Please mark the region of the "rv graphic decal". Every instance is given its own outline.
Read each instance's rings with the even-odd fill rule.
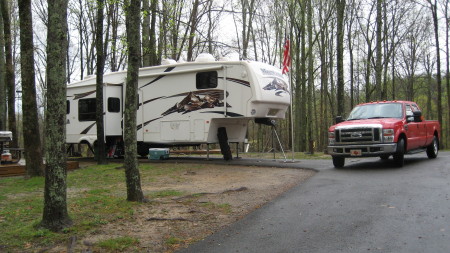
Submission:
[[[223,97],[223,90],[212,90],[205,94],[206,93],[202,91],[198,92],[189,92],[186,97],[167,110],[160,115],[165,116],[176,112],[184,114],[202,109],[208,108],[223,107],[225,103],[222,101]],[[197,94],[205,95],[203,97],[198,96]],[[228,103],[226,107],[231,107]]]
[[[160,75],[150,82],[140,87],[141,88],[145,87],[159,80],[164,77],[166,76],[164,75]],[[165,72],[169,72],[173,70],[174,69],[176,68],[174,67],[169,67],[163,71]]]
[[[287,93],[289,94],[288,88],[284,81],[281,80],[277,78],[274,78],[269,84],[262,88],[265,90],[275,90],[275,95],[278,96],[282,96],[283,93]]]

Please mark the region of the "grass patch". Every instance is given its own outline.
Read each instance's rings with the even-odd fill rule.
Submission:
[[[154,192],[150,194],[150,197],[153,198],[173,197],[181,196],[185,194],[184,193],[179,191],[173,190],[164,190],[162,191]]]
[[[206,202],[201,204],[202,206],[207,208],[210,209],[215,209],[220,211],[224,213],[231,213],[232,209],[231,210],[231,205],[227,203],[219,204],[218,204],[211,202]]]
[[[166,239],[165,243],[170,246],[178,245],[179,244],[183,242],[183,240],[179,238],[172,236],[170,236],[170,237]]]
[[[26,179],[22,177],[0,178],[0,250],[16,252],[26,251],[31,248],[36,249],[66,242],[73,236],[81,237],[89,232],[99,229],[102,225],[114,222],[118,220],[127,220],[133,217],[135,207],[141,204],[126,201],[126,188],[123,164],[111,163],[107,165],[97,165],[69,172],[67,176],[67,200],[69,216],[74,222],[73,226],[59,233],[55,233],[48,230],[36,228],[42,219],[43,205],[44,177]],[[162,176],[176,180],[187,170],[194,168],[200,169],[205,167],[201,165],[180,164],[140,164],[141,184],[150,183]],[[186,193],[169,189],[148,194],[149,198],[160,198],[181,196]],[[120,244],[124,239],[123,245],[128,245],[130,238],[122,239],[118,238],[104,244],[114,244],[114,240]],[[111,246],[108,250],[117,251]],[[110,246],[98,246],[106,249]],[[133,240],[133,244],[138,243]]]
[[[131,247],[139,244],[139,240],[135,238],[129,237],[119,237],[117,238],[110,239],[97,243],[98,248],[99,247],[105,249],[109,251],[123,251]]]

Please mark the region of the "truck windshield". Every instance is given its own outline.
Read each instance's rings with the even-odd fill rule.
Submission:
[[[382,103],[380,104],[371,104],[361,105],[354,108],[351,112],[347,120],[369,119],[378,118],[403,118],[402,111],[402,104],[398,103]]]

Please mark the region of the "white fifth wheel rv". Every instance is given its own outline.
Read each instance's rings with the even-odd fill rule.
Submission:
[[[287,79],[278,68],[267,64],[251,61],[214,61],[211,56],[201,57],[194,62],[178,63],[143,68],[139,70],[138,92],[139,96],[136,127],[139,155],[146,156],[150,147],[160,147],[220,143],[223,154],[224,148],[229,150],[228,142],[244,142],[249,120],[267,121],[284,118],[287,109],[290,104],[290,91]],[[88,144],[91,149],[96,144],[96,80],[94,76],[67,86],[67,123],[66,127],[68,144]],[[126,71],[104,74],[104,128],[108,157],[114,157],[123,155],[123,110],[125,94]],[[229,160],[232,153],[228,153],[224,158]]]

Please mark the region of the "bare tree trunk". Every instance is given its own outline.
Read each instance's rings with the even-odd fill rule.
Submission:
[[[140,0],[125,0],[126,20],[126,28],[128,47],[128,65],[125,100],[124,119],[124,132],[125,158],[124,162],[127,188],[127,200],[132,201],[143,202],[145,199],[141,187],[140,175],[137,158],[137,152],[136,119],[138,91],[138,80],[140,61],[140,41],[139,37],[140,17]]]
[[[447,139],[446,146],[450,145],[450,50],[449,46],[450,34],[450,16],[449,9],[450,5],[449,1],[446,1],[444,10],[445,14],[446,26],[446,65],[447,63],[446,70],[446,75],[447,95],[447,101],[448,105],[447,110],[448,110],[447,129]]]
[[[156,21],[157,17],[156,16],[157,12],[158,2],[157,0],[151,0],[151,4],[150,8],[151,14],[150,35],[149,45],[150,63],[151,67],[159,64],[160,60],[157,54],[156,35]]]
[[[376,61],[375,74],[376,84],[375,82],[376,89],[380,91],[377,95],[377,99],[386,100],[387,98],[387,93],[384,89],[384,86],[382,86],[382,31],[383,26],[382,11],[382,4],[383,0],[377,0],[376,10],[377,14],[376,19]]]
[[[96,85],[96,113],[97,137],[96,154],[97,164],[106,164],[105,140],[104,127],[104,113],[103,84],[104,64],[103,37],[103,31],[104,9],[104,0],[97,0],[97,16],[96,39],[97,62]]]
[[[434,5],[431,1],[433,0],[427,0],[430,5],[433,20],[435,37],[436,52],[437,62],[437,93],[438,91],[437,98],[437,108],[438,120],[441,124],[443,123],[442,112],[442,85],[441,68],[440,51],[438,27],[437,8],[437,0],[434,0]]]
[[[193,7],[191,14],[190,27],[190,32],[188,35],[188,42],[187,57],[187,61],[192,61],[193,55],[193,48],[195,33],[197,28],[198,20],[197,21],[198,17],[197,18],[198,12],[199,0],[194,0]]]
[[[0,10],[0,131],[6,130],[6,120],[7,122],[6,113],[7,108],[6,91],[6,74],[5,65],[6,67],[5,60],[5,50],[4,52],[5,46],[4,33],[3,22],[2,13]],[[0,4],[1,6],[1,1]]]
[[[146,67],[147,66],[151,66],[150,61],[150,52],[149,48],[150,40],[150,7],[149,0],[142,0],[143,19],[142,26],[142,66]]]
[[[344,52],[343,45],[344,25],[343,27],[345,9],[346,5],[346,0],[338,0],[337,3],[337,115],[343,115],[345,110],[344,104],[345,106],[344,99],[344,73],[343,66],[344,62],[343,53]]]
[[[46,120],[46,155],[45,178],[44,203],[43,218],[40,225],[52,231],[60,231],[72,224],[67,211],[66,154],[66,134],[65,130],[66,124],[66,68],[65,61],[67,46],[67,0],[54,0],[48,2],[48,22],[47,45],[47,94],[51,94],[47,97]]]
[[[312,6],[312,0],[308,0],[307,5],[307,19],[308,41],[309,48],[308,59],[308,89],[307,93],[308,103],[308,107],[307,111],[308,115],[307,119],[308,123],[308,149],[310,154],[314,154],[314,145],[313,122],[313,104],[316,102],[313,98],[314,82],[314,64],[313,66],[314,61],[313,56],[314,56],[313,51],[313,32],[312,19],[313,19],[312,15],[313,11]]]
[[[7,102],[8,112],[8,127],[11,132],[13,136],[13,140],[10,147],[18,147],[18,139],[16,118],[15,111],[15,78],[13,61],[12,50],[12,45],[10,16],[8,2],[7,0],[0,0],[0,5],[2,14],[3,22],[5,45],[5,55],[6,63],[5,67],[6,71],[6,84],[8,103]]]
[[[22,101],[23,123],[23,130],[24,142],[27,176],[43,176],[43,171],[42,148],[39,127],[36,97],[35,80],[34,57],[33,33],[31,4],[31,0],[21,0],[19,3],[20,27],[21,71],[23,97]]]

